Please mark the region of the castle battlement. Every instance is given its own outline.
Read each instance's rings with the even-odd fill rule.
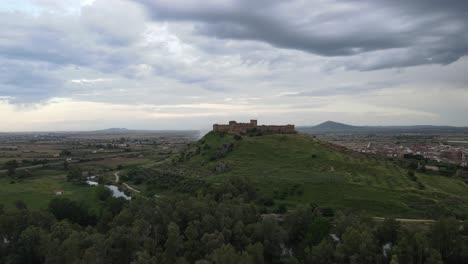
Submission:
[[[235,121],[229,121],[229,124],[213,124],[213,131],[217,132],[240,133],[245,133],[249,131],[256,130],[263,133],[287,134],[292,134],[297,133],[294,125],[258,125],[256,120],[250,120],[250,123],[238,123]]]

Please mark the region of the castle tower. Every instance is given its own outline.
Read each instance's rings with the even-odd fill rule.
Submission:
[[[253,127],[257,127],[257,120],[250,120],[250,125]]]

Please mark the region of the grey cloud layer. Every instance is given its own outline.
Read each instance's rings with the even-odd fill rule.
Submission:
[[[134,42],[138,41],[145,28],[145,18],[139,7],[132,3],[121,1],[114,1],[114,8],[108,10],[105,1],[96,1],[95,5],[83,7],[80,15],[71,15],[52,12],[35,15],[23,12],[16,12],[0,11],[0,95],[15,97],[14,102],[27,103],[46,100],[54,96],[70,96],[68,86],[70,80],[86,74],[86,69],[100,75],[122,71],[131,76],[128,66],[141,63],[141,56],[132,46]],[[126,27],[122,27],[122,21],[115,19],[126,15],[130,16],[125,21]],[[45,1],[55,8],[54,1]]]
[[[468,53],[468,21],[466,17],[468,10],[468,2],[463,0],[439,1],[435,0],[389,1],[380,0],[354,1],[321,0],[317,1],[236,1],[232,0],[218,1],[184,0],[169,1],[163,0],[134,0],[145,5],[154,19],[169,21],[189,21],[198,23],[196,27],[199,34],[219,38],[262,41],[281,48],[295,49],[323,56],[353,56],[364,54],[362,58],[346,60],[342,66],[349,69],[370,70],[426,64],[447,64],[455,61]]]
[[[467,100],[468,82],[466,71],[468,57],[459,58],[467,53],[468,39],[465,1],[425,1],[341,0],[298,1],[268,0],[253,1],[144,0],[96,0],[83,7],[75,0],[28,0],[41,8],[31,13],[23,7],[14,12],[0,8],[0,108],[8,101],[11,105],[48,105],[51,98],[66,98],[65,105],[71,102],[102,103],[127,107],[132,109],[139,105],[151,105],[154,109],[144,109],[145,114],[187,115],[196,112],[191,108],[164,108],[169,105],[210,105],[207,109],[197,108],[201,117],[221,113],[249,119],[249,115],[261,115],[281,123],[281,118],[299,118],[298,122],[306,123],[307,118],[317,118],[334,119],[333,114],[356,110],[367,122],[367,112],[379,113],[379,117],[395,113],[393,122],[406,113],[408,122],[418,121],[420,117],[436,116],[440,113],[441,119],[455,123],[467,109],[464,105],[455,102]],[[447,94],[440,103],[440,94]]]

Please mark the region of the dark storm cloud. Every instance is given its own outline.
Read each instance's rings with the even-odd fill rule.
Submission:
[[[435,0],[393,1],[374,0],[362,1],[253,1],[217,1],[211,2],[195,0],[188,1],[144,0],[134,0],[144,4],[154,19],[166,21],[183,21],[196,22],[195,29],[200,34],[217,38],[262,41],[281,48],[294,49],[323,56],[339,57],[350,57],[363,54],[365,61],[355,59],[340,66],[350,69],[371,70],[429,64],[448,64],[457,60],[468,53],[468,1],[462,0],[439,1]]]

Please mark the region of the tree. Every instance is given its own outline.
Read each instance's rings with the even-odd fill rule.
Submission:
[[[305,206],[301,206],[287,215],[285,221],[290,243],[297,244],[302,243],[307,235],[308,231],[308,227],[310,223],[310,219],[314,218],[311,208]],[[305,248],[305,245],[302,245],[302,248]]]
[[[134,261],[131,262],[131,264],[157,264],[156,258],[149,255],[148,252],[144,251],[141,251],[136,253],[136,257]]]
[[[211,234],[206,233],[202,236],[201,240],[200,240],[204,246],[202,248],[206,256],[207,255],[209,254],[213,251],[223,245],[225,241],[223,233],[219,232],[214,232],[216,233],[209,233]]]
[[[217,249],[211,254],[211,258],[215,264],[252,264],[254,263],[252,258],[247,252],[237,253],[233,246],[230,244],[226,244],[221,247]]]
[[[310,247],[306,248],[305,252],[306,254],[306,263],[327,264],[335,263],[335,248],[333,242],[329,239],[324,239],[317,245],[312,248]]]
[[[193,221],[191,221],[185,230],[184,235],[186,239],[184,243],[184,255],[186,259],[190,262],[194,262],[194,261],[203,257],[202,250],[199,245],[200,245],[200,233],[198,229],[200,227]]]
[[[282,254],[282,246],[284,242],[286,236],[286,232],[279,226],[276,219],[272,216],[266,216],[262,222],[257,224],[255,228],[254,235],[255,239],[263,244],[265,257],[269,261],[275,259],[279,259]]]
[[[165,244],[165,254],[167,259],[169,263],[174,263],[177,257],[177,255],[181,249],[182,242],[182,238],[180,237],[180,233],[179,226],[173,222],[170,222],[168,226],[167,231],[167,235],[168,237]]]
[[[409,170],[407,174],[409,179],[413,181],[417,181],[417,178],[414,171],[413,170]]]
[[[19,179],[23,179],[28,178],[33,176],[33,174],[28,170],[23,170],[21,171],[17,173],[16,172],[16,177]]]
[[[319,244],[329,233],[330,229],[330,225],[328,221],[326,219],[317,217],[311,221],[309,225],[308,230],[306,237],[307,245],[312,246]]]
[[[60,156],[62,156],[66,157],[71,156],[72,153],[68,150],[63,150],[60,152]]]
[[[95,189],[96,198],[101,201],[105,201],[106,200],[110,197],[112,196],[112,191],[106,187],[102,185],[97,185]]]
[[[67,175],[67,181],[77,182],[81,180],[82,176],[82,172],[81,169],[77,168],[74,168],[70,170]]]
[[[398,233],[400,228],[400,223],[393,218],[385,218],[383,222],[378,226],[377,231],[377,236],[381,245],[383,245],[389,242],[393,245],[395,245],[397,240]]]
[[[69,164],[67,160],[64,160],[63,166],[64,170],[68,170],[69,168]]]
[[[113,197],[110,197],[106,199],[106,201],[105,205],[107,210],[112,213],[113,216],[117,215],[124,207],[128,202],[129,201],[122,197],[115,198]]]
[[[342,243],[338,245],[337,250],[338,255],[340,259],[346,262],[357,263],[377,263],[377,255],[378,249],[376,241],[371,231],[368,226],[362,224],[358,226],[352,226],[348,228],[342,236]]]
[[[53,198],[49,203],[48,207],[48,211],[51,213],[59,220],[67,219],[71,221],[79,224],[84,226],[89,225],[96,225],[96,219],[95,215],[91,214],[85,206],[74,201],[70,200],[66,198]]]
[[[10,160],[5,163],[4,166],[7,171],[7,175],[11,177],[11,176],[15,175],[16,171],[16,170],[18,167],[18,163],[16,159],[12,160]]]
[[[27,207],[26,203],[22,200],[16,200],[15,203],[15,207],[20,210],[26,210],[27,208]]]
[[[431,249],[430,250],[426,259],[425,260],[425,264],[443,264],[442,258],[440,254],[437,250]]]
[[[455,218],[443,218],[432,225],[430,233],[431,243],[434,248],[438,250],[444,262],[450,262],[455,261],[459,256],[460,252],[461,238],[458,232],[460,224]]]
[[[256,244],[251,245],[251,244],[247,246],[247,251],[250,257],[251,255],[253,262],[254,263],[259,264],[263,264],[264,262],[263,247],[262,243],[258,242],[254,243]]]
[[[42,229],[32,226],[30,226],[22,232],[19,238],[18,243],[18,252],[21,260],[20,263],[32,263],[30,264],[39,263],[43,263],[45,258],[44,254],[41,250],[41,245],[46,243],[46,235]]]

